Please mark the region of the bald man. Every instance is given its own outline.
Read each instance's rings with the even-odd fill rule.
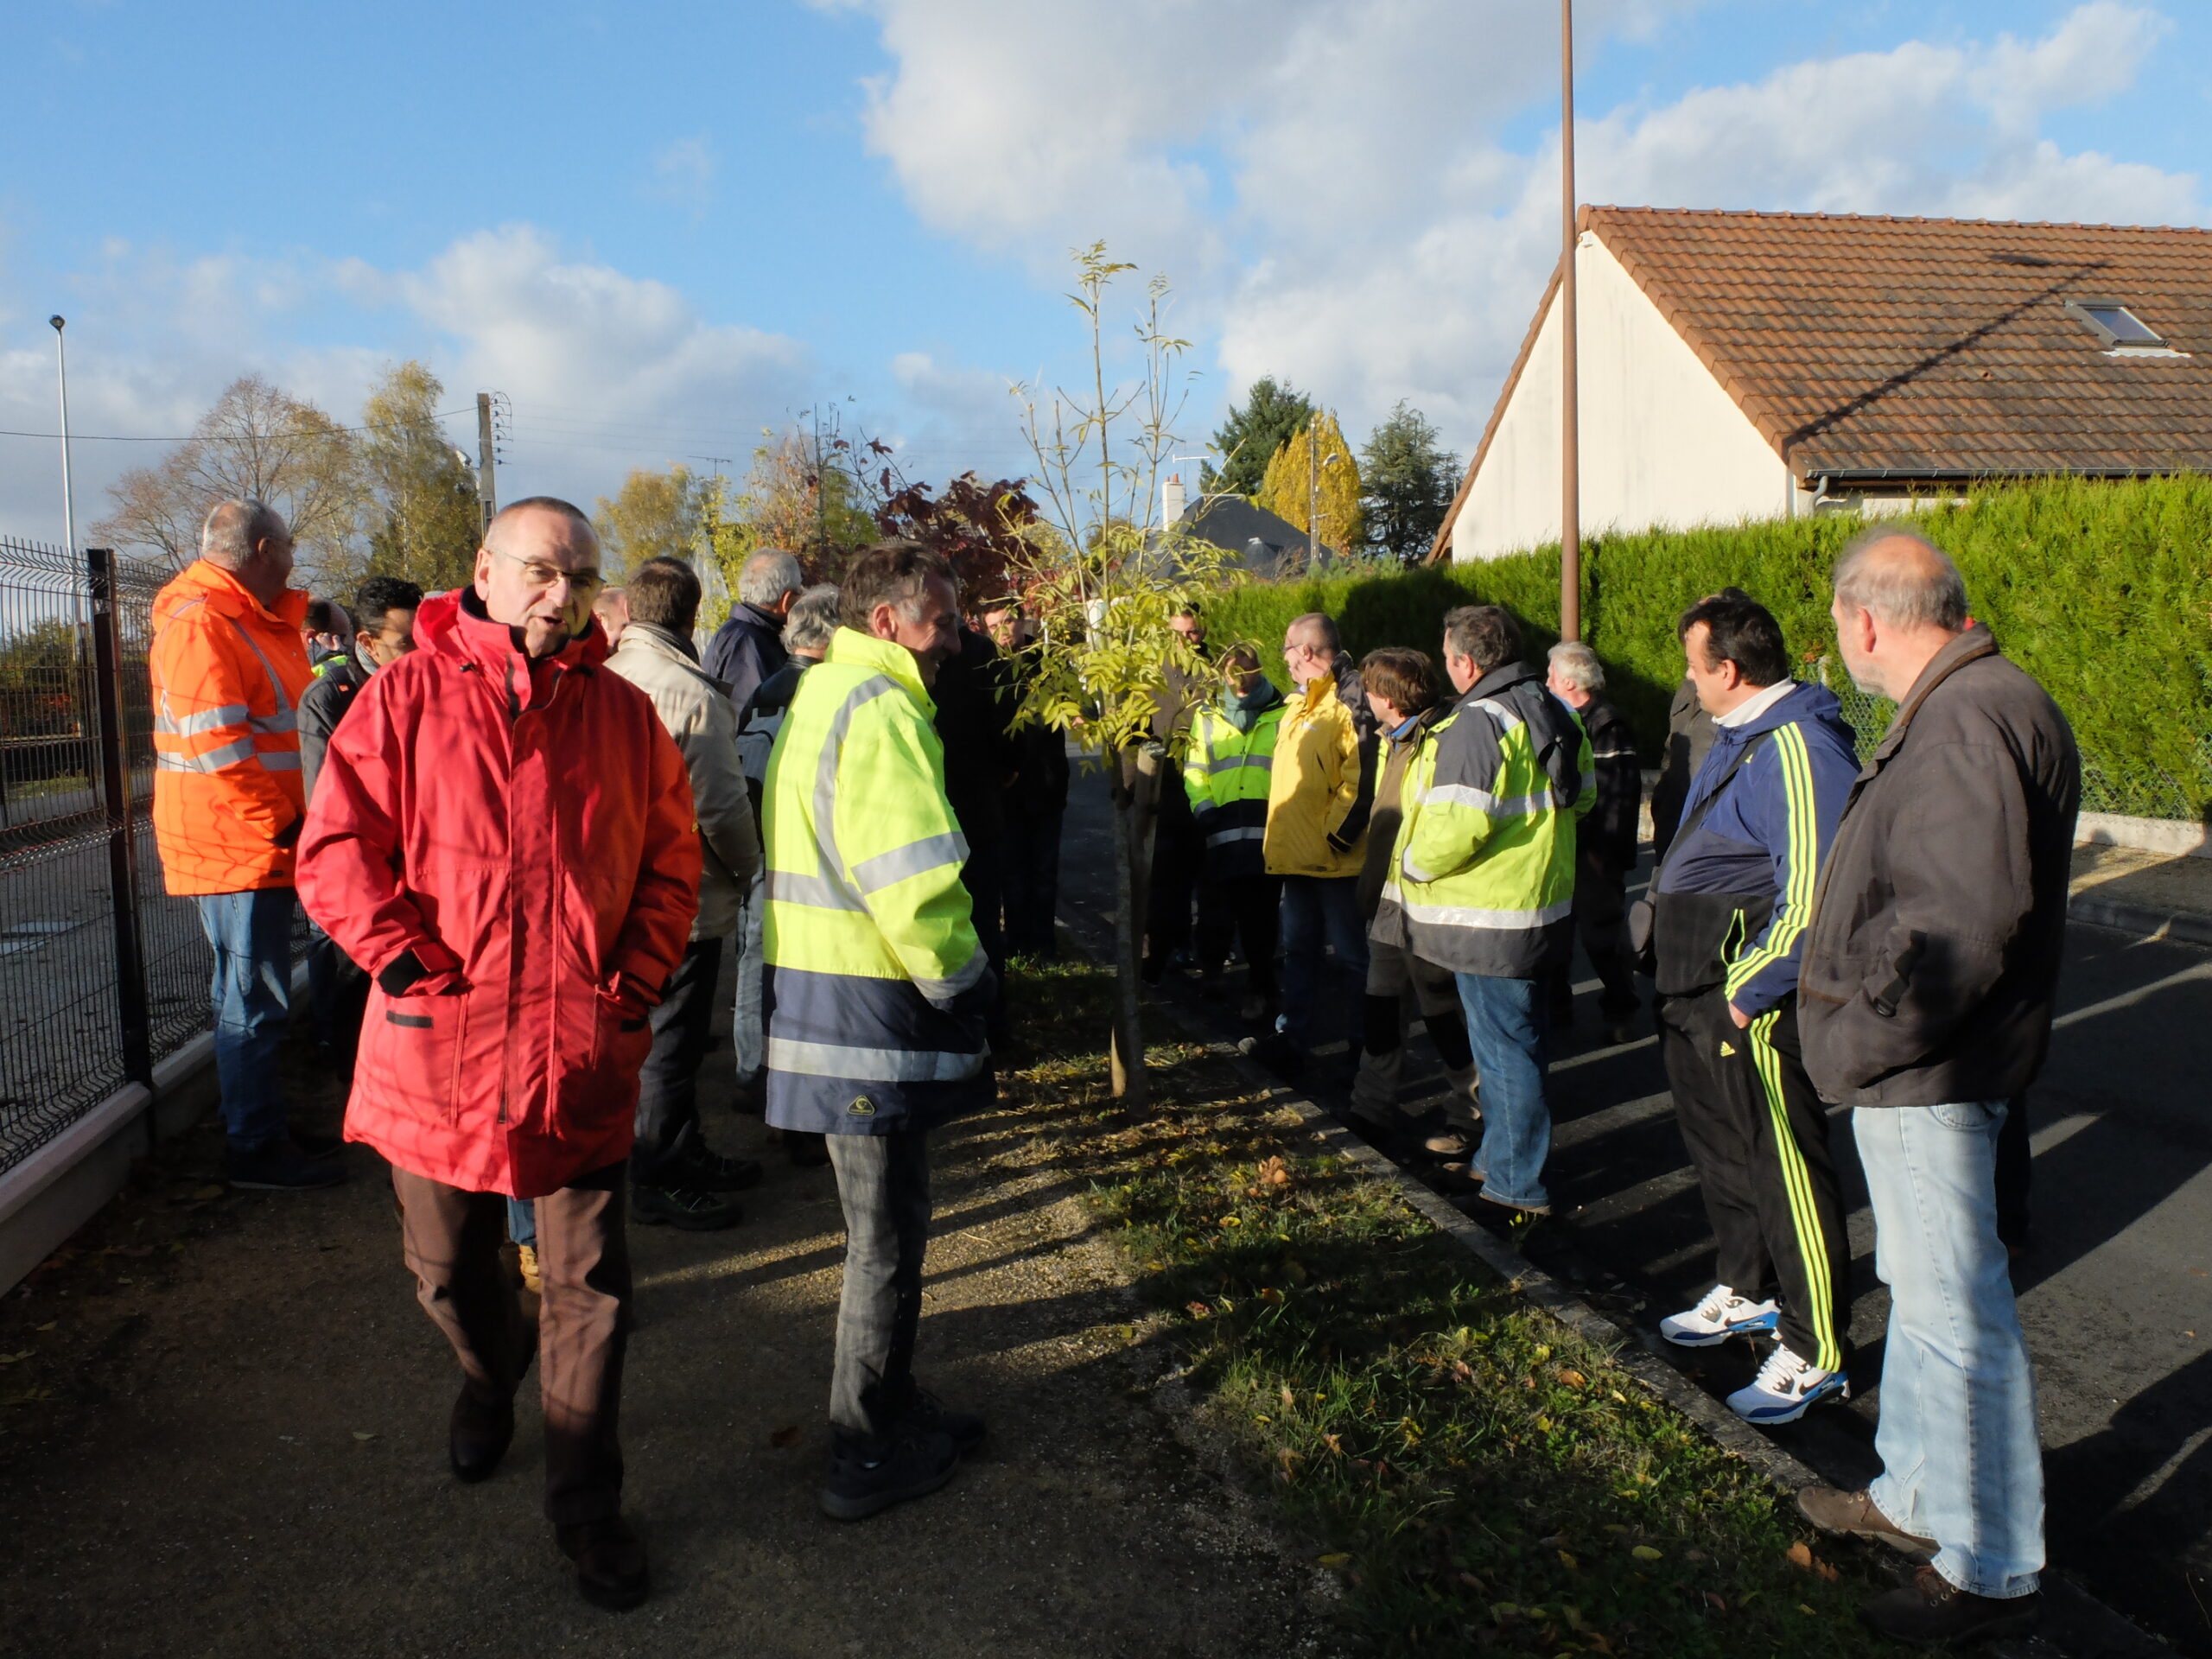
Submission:
[[[295,855],[305,805],[296,710],[312,679],[305,636],[310,596],[289,585],[294,542],[283,518],[262,501],[242,499],[217,504],[203,524],[200,557],[163,588],[154,601],[149,668],[155,721],[154,827],[168,893],[194,899],[213,955],[213,1043],[226,1136],[225,1173],[231,1185],[272,1191],[329,1186],[345,1177],[336,1143],[302,1136],[288,1125],[277,1056],[289,1017]]]
[[[515,1433],[514,1397],[536,1338],[544,1424],[545,1510],[586,1599],[611,1609],[634,1606],[647,1592],[645,1554],[621,1513],[622,1461],[616,1430],[630,1297],[626,1179],[652,1014],[686,951],[702,861],[685,763],[645,693],[604,667],[608,650],[590,607],[601,585],[599,542],[584,514],[565,501],[534,497],[509,505],[488,526],[471,587],[424,601],[416,614],[415,650],[372,677],[331,739],[302,842],[299,882],[308,911],[372,978],[346,1128],[389,1161],[420,1301],[454,1348],[464,1380],[449,1421],[448,1459],[458,1480],[480,1482],[494,1472]],[[537,1331],[528,1330],[499,1257],[509,1198],[534,1200],[542,1300]]]
[[[1854,783],[1815,894],[1800,977],[1800,1030],[1806,1069],[1823,1099],[1848,1106],[1875,1220],[1877,1272],[1891,1290],[1877,1445],[1884,1471],[1866,1491],[1805,1490],[1800,1508],[1823,1529],[1877,1539],[1928,1560],[1908,1584],[1869,1603],[1867,1622],[1891,1637],[1923,1646],[1961,1646],[2024,1633],[2037,1620],[2044,1554],[2043,1476],[2032,1375],[1998,1229],[1994,1166],[2008,1103],[2026,1090],[2046,1053],[2063,943],[2080,764],[2069,723],[2046,693],[1969,616],[1965,585],[1948,556],[1916,534],[1878,528],[1854,540],[1835,568],[1833,611],[1842,661],[1859,687],[1899,704],[1890,730]]]

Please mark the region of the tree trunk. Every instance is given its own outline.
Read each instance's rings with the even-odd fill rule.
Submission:
[[[1116,900],[1113,939],[1113,1040],[1108,1046],[1114,1094],[1134,1109],[1144,1109],[1153,1093],[1144,1064],[1144,1027],[1137,1007],[1137,952],[1144,943],[1144,901],[1146,898],[1146,847],[1157,766],[1139,749],[1118,756],[1113,784],[1113,895]]]

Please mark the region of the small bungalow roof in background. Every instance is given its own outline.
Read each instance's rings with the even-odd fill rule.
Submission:
[[[1278,515],[1239,494],[1204,495],[1191,504],[1176,522],[1192,536],[1227,552],[1256,579],[1269,580],[1303,570],[1308,545],[1306,533]],[[1321,550],[1324,561],[1335,558],[1335,551],[1324,544]]]

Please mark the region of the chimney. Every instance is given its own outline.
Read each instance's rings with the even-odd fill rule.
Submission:
[[[1162,486],[1162,510],[1164,527],[1172,527],[1179,523],[1185,515],[1187,505],[1186,493],[1179,474],[1172,474]]]

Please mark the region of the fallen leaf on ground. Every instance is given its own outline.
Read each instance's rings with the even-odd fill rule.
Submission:
[[[1561,1564],[1571,1570],[1579,1569],[1579,1562],[1576,1557],[1562,1548],[1555,1552]]]
[[[193,1202],[204,1202],[223,1198],[227,1189],[219,1184],[208,1184],[195,1189],[190,1196]]]
[[[1705,1600],[1717,1611],[1724,1613],[1728,1611],[1727,1603],[1720,1595],[1708,1590],[1701,1592]]]
[[[1255,1172],[1255,1177],[1262,1185],[1284,1185],[1290,1183],[1291,1175],[1283,1158],[1277,1154],[1262,1161]]]
[[[51,1332],[58,1327],[58,1319],[34,1327],[35,1331],[41,1332]]]
[[[1332,1570],[1348,1566],[1353,1558],[1347,1553],[1328,1553],[1317,1557],[1317,1565]]]
[[[1281,1387],[1280,1396],[1283,1406],[1287,1408],[1294,1406],[1294,1397],[1293,1390],[1287,1383]]]
[[[1186,1311],[1193,1319],[1204,1319],[1210,1316],[1211,1310],[1208,1304],[1202,1301],[1193,1300],[1186,1305]]]
[[[798,1426],[789,1426],[773,1432],[769,1438],[771,1446],[778,1449],[787,1448],[797,1444],[801,1438],[802,1431]]]
[[[1572,1369],[1565,1369],[1557,1373],[1558,1381],[1567,1387],[1579,1389],[1586,1386],[1587,1379],[1581,1372]]]
[[[33,1357],[35,1351],[32,1350],[25,1350],[14,1353],[0,1354],[0,1365],[9,1365]]]
[[[353,1438],[359,1442],[374,1441],[378,1437],[377,1433],[363,1431],[353,1431]]]
[[[1634,1559],[1648,1562],[1655,1562],[1663,1559],[1663,1552],[1648,1544],[1640,1544],[1632,1548],[1630,1553]]]

